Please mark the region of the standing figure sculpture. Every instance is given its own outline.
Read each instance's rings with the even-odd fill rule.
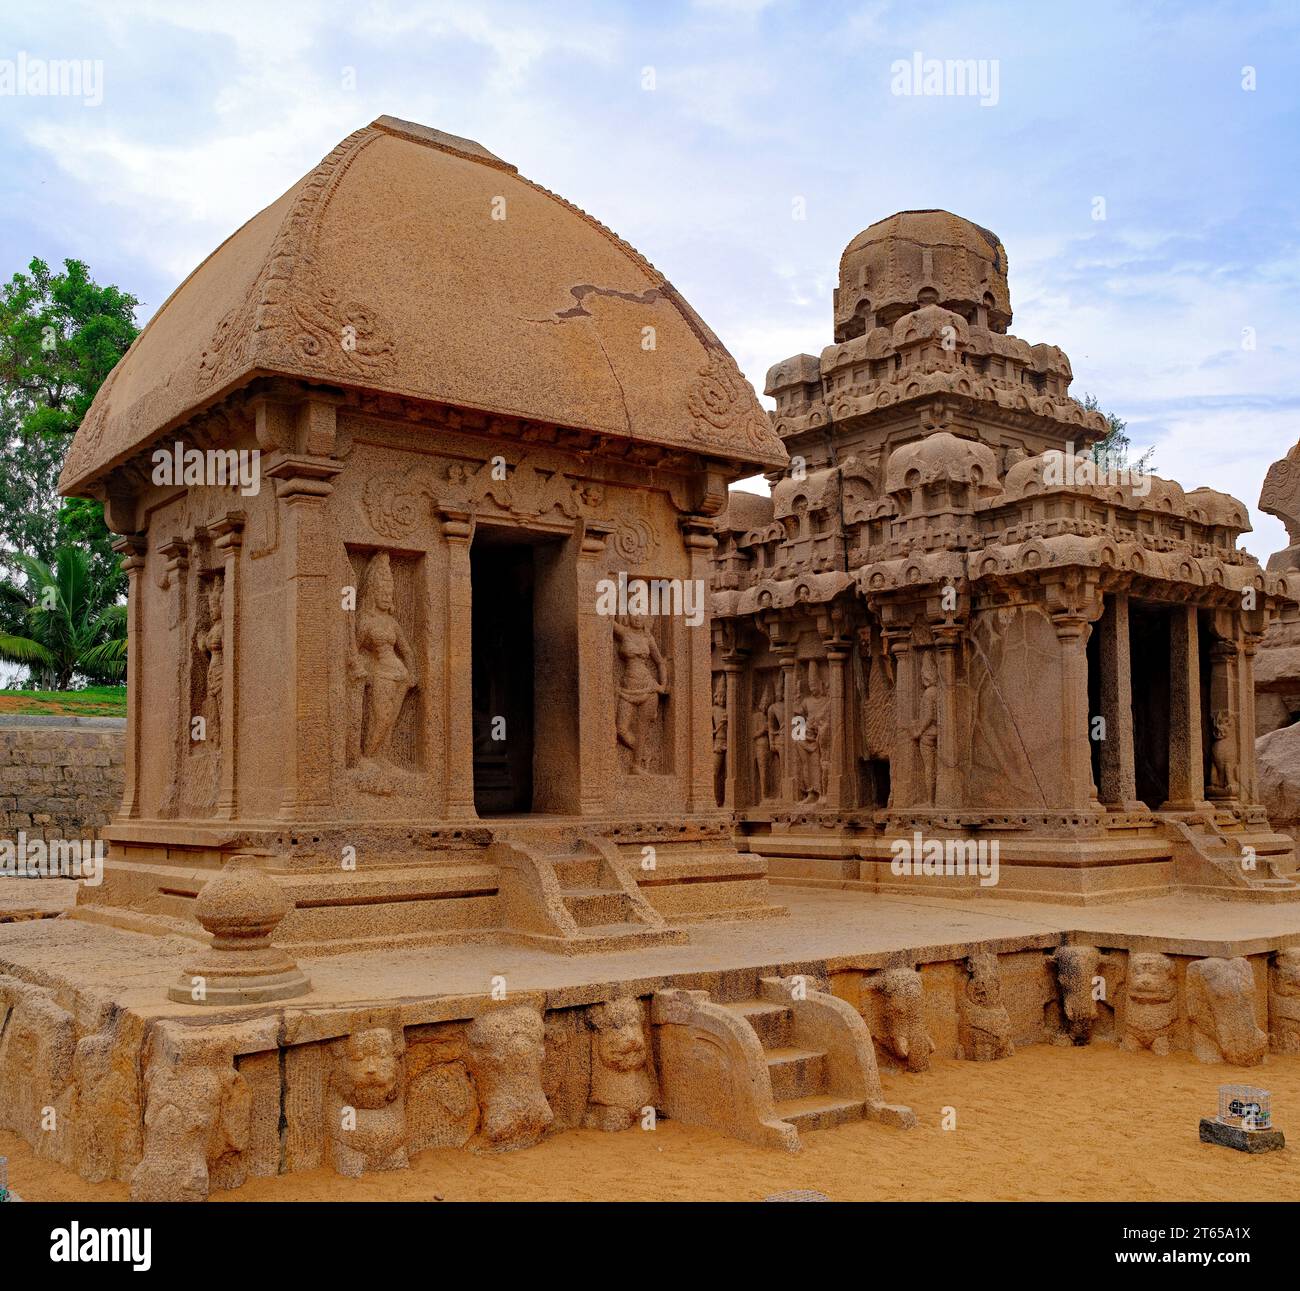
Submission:
[[[365,573],[355,625],[354,679],[357,684],[354,700],[353,724],[358,736],[354,741],[363,765],[372,768],[392,765],[389,754],[392,737],[407,693],[416,686],[414,655],[394,612],[394,583],[389,556],[382,551],[372,558]]]
[[[207,739],[214,743],[219,740],[221,719],[224,678],[224,637],[223,606],[224,578],[218,574],[208,582],[206,592],[209,626],[196,634],[196,646],[207,658],[205,677]]]
[[[768,774],[764,797],[777,799],[781,797],[784,768],[783,761],[785,756],[784,725],[783,680],[778,677],[772,689],[766,711],[768,746]]]
[[[830,701],[817,670],[815,661],[809,662],[808,692],[802,696],[802,714],[804,721],[803,738],[795,745],[799,762],[799,787],[801,791],[801,802],[806,805],[814,805],[822,801],[825,793],[830,729]]]
[[[726,674],[719,674],[714,680],[712,705],[713,760],[715,799],[717,806],[721,807],[725,805],[728,731],[727,684]]]
[[[1233,714],[1227,710],[1215,710],[1210,718],[1213,738],[1211,746],[1211,771],[1207,796],[1218,798],[1232,798],[1238,794],[1237,769],[1237,754],[1234,746],[1235,726]]]
[[[937,673],[932,652],[926,651],[921,662],[918,718],[913,727],[913,737],[916,741],[920,768],[920,794],[922,805],[933,805],[936,795],[937,749],[938,733],[938,690]]]
[[[666,663],[650,628],[648,615],[628,615],[614,620],[613,627],[619,664],[619,677],[617,690],[616,731],[619,744],[628,751],[629,771],[633,774],[650,774],[653,752],[649,733],[660,714],[660,698],[669,694]]]

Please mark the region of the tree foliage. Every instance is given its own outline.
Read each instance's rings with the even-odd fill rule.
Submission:
[[[1111,412],[1103,413],[1108,424],[1108,432],[1092,446],[1092,457],[1099,465],[1119,469],[1127,468],[1136,473],[1151,473],[1154,468],[1152,464],[1153,448],[1148,450],[1135,462],[1130,464],[1129,459],[1131,440],[1126,432],[1127,422]],[[1093,394],[1084,394],[1083,407],[1089,411],[1101,411],[1098,399]]]
[[[0,659],[27,667],[37,688],[67,690],[77,675],[95,681],[119,681],[125,672],[127,609],[91,573],[90,554],[82,547],[60,547],[51,566],[25,553],[11,557],[23,575],[22,583],[12,578],[0,583],[0,599],[6,607],[6,620],[19,626],[0,628]]]
[[[98,503],[75,500],[64,503],[57,495],[57,480],[68,446],[100,386],[139,332],[133,316],[139,301],[116,287],[96,284],[83,261],[66,260],[62,272],[54,272],[43,260],[33,258],[26,273],[18,273],[0,288],[0,564],[10,574],[23,567],[16,557],[30,556],[48,566],[62,547],[79,543],[88,553],[90,577],[109,582],[114,597],[125,589]]]

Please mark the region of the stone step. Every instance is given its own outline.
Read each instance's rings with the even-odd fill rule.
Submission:
[[[599,857],[585,857],[575,856],[553,861],[553,868],[561,887],[565,889],[596,888],[600,883],[602,862]]]
[[[766,1055],[774,1100],[779,1102],[826,1093],[826,1056],[824,1052],[791,1047],[781,1047],[766,1051]]]
[[[775,1112],[778,1118],[795,1126],[798,1132],[829,1128],[865,1118],[866,1106],[861,1100],[839,1098],[832,1094],[817,1094],[775,1102]]]
[[[760,1000],[749,1000],[733,1003],[727,1003],[722,1006],[742,1017],[753,1028],[766,1051],[778,1049],[791,1045],[793,1026],[792,1010],[787,1006]]]
[[[566,906],[579,926],[585,928],[619,923],[627,920],[631,912],[631,904],[626,894],[615,889],[584,888],[561,891]]]
[[[588,953],[604,949],[617,950],[672,944],[684,944],[687,940],[686,934],[679,929],[649,927],[643,924],[628,922],[614,922],[606,924],[582,926],[578,937],[566,939],[563,944],[563,950],[573,953]]]

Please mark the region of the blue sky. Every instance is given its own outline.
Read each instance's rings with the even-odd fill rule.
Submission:
[[[744,0],[644,4],[372,3],[116,0],[112,3],[7,4],[0,14],[0,58],[90,58],[103,64],[103,101],[0,95],[0,273],[6,277],[33,257],[87,259],[95,275],[139,295],[146,318],[200,259],[358,126],[386,112],[474,138],[612,226],[665,272],[726,342],[756,386],[776,360],[831,341],[831,292],[841,249],[860,229],[900,208],[945,207],[996,230],[1008,249],[1016,335],[1059,344],[1073,360],[1076,395],[1089,391],[1128,421],[1136,449],[1154,446],[1156,470],[1187,485],[1225,488],[1250,505],[1257,530],[1245,542],[1261,558],[1286,542],[1280,523],[1253,510],[1266,466],[1300,438],[1300,360],[1295,312],[1300,282],[1300,12],[1296,4],[847,4]],[[893,63],[923,58],[997,60],[997,98],[895,95]]]

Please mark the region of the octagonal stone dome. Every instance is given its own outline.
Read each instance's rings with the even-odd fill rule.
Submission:
[[[102,387],[70,449],[59,487],[67,494],[96,493],[104,475],[198,412],[258,377],[280,375],[343,388],[358,388],[687,450],[745,467],[782,467],[787,456],[755,394],[715,335],[652,264],[592,217],[526,178],[475,142],[382,116],[342,141],[316,168],[219,246],[164,303]]]
[[[916,210],[897,213],[868,227],[848,244],[841,257],[839,283],[835,296],[835,340],[842,343],[875,326],[892,326],[901,316],[926,305],[939,305],[975,322],[983,309],[990,329],[1004,333],[1012,318],[1007,275],[1007,254],[995,233],[944,210]]]

